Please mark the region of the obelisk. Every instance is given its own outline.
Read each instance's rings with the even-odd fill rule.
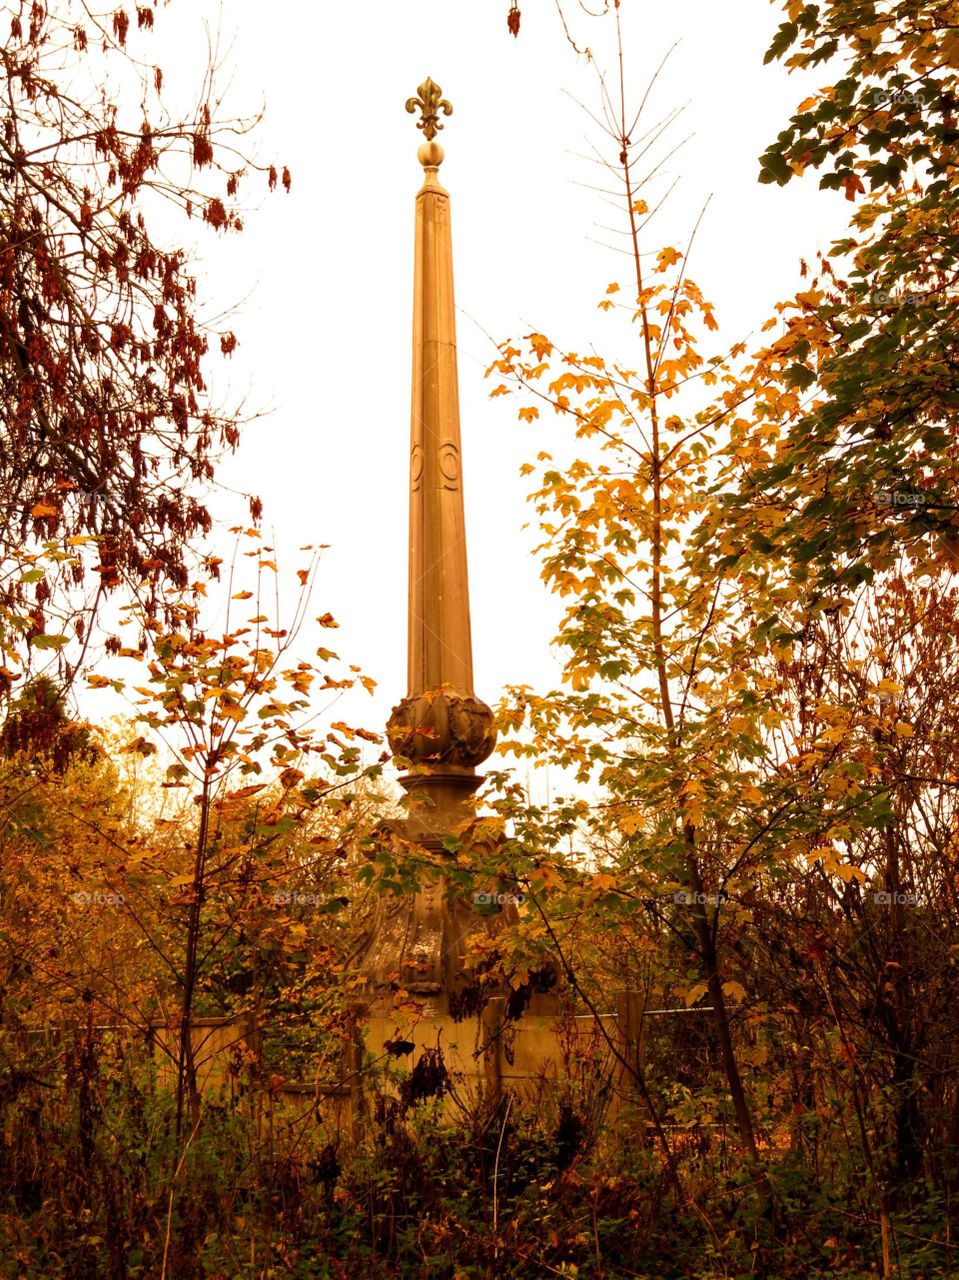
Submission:
[[[449,195],[437,178],[445,154],[434,138],[442,126],[438,115],[453,112],[438,86],[428,78],[406,105],[409,112],[420,111],[419,127],[426,138],[418,153],[425,179],[416,199],[414,278],[412,397],[411,407],[407,697],[392,712],[387,731],[393,753],[413,766],[402,781],[408,792],[429,792],[432,818],[426,818],[426,806],[414,806],[437,836],[448,834],[442,827],[469,816],[469,798],[479,781],[474,768],[490,755],[495,743],[492,712],[474,694],[463,488]]]
[[[382,903],[357,965],[375,991],[394,987],[442,998],[454,992],[462,975],[467,938],[472,931],[491,931],[498,923],[475,913],[470,902],[447,900],[442,867],[449,854],[445,842],[475,816],[472,797],[481,780],[475,768],[492,753],[496,738],[493,713],[474,693],[464,509],[449,195],[437,177],[445,153],[435,138],[453,109],[430,78],[406,104],[407,111],[419,114],[418,127],[425,137],[417,155],[425,175],[416,198],[409,498],[408,661],[407,696],[392,710],[387,729],[391,750],[405,771],[400,781],[410,797],[408,818],[388,825],[395,844],[423,852],[437,870],[424,875],[417,893],[397,896]]]

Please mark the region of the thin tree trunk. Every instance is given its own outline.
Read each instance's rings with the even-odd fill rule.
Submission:
[[[200,799],[200,818],[195,857],[192,891],[193,899],[189,908],[186,955],[184,968],[179,1051],[177,1065],[176,1128],[177,1136],[181,1133],[185,1103],[188,1096],[193,1124],[199,1120],[199,1097],[192,1037],[192,1013],[197,975],[197,956],[202,914],[210,809],[210,785],[205,776]]]
[[[651,614],[653,645],[661,713],[670,751],[678,757],[682,730],[676,723],[673,710],[664,639],[663,614],[663,562],[664,550],[661,427],[658,408],[657,367],[654,359],[648,310],[644,297],[644,283],[639,242],[638,216],[628,148],[630,144],[626,121],[623,52],[617,4],[620,114],[619,159],[623,169],[638,308],[640,317],[651,435],[650,475],[652,495],[651,566]],[[687,873],[695,893],[694,924],[700,958],[713,1010],[713,1021],[740,1138],[747,1152],[771,1218],[775,1212],[773,1191],[757,1147],[751,1114],[736,1057],[724,995],[715,939],[702,896],[702,880],[695,845],[695,830],[687,825],[684,831],[688,846]]]

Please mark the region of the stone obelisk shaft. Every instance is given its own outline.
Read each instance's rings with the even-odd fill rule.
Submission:
[[[439,183],[436,165],[426,165],[425,181],[416,199],[415,262],[411,430],[408,674],[408,694],[413,697],[446,686],[466,695],[473,693],[473,678],[467,560],[462,483],[458,383],[449,195]],[[428,143],[422,150],[434,159],[439,148]]]
[[[421,112],[419,126],[426,138],[417,155],[426,173],[416,200],[410,494],[408,696],[393,710],[387,730],[393,753],[413,766],[402,782],[408,791],[429,790],[432,801],[431,837],[439,842],[443,827],[469,817],[465,801],[478,784],[474,767],[488,756],[496,743],[492,712],[474,696],[462,475],[451,231],[449,195],[437,179],[444,154],[434,136],[443,127],[438,117],[453,110],[430,78],[419,89],[419,97],[408,101],[407,110]]]
[[[490,932],[494,923],[478,914],[464,895],[451,895],[443,864],[450,856],[449,841],[468,831],[476,815],[472,797],[481,780],[475,769],[496,746],[492,711],[474,695],[462,477],[449,197],[436,176],[444,154],[434,137],[442,127],[438,116],[452,111],[435,82],[426,79],[406,109],[421,112],[419,126],[426,138],[418,153],[425,175],[416,200],[410,491],[408,693],[392,712],[388,724],[389,745],[405,772],[400,781],[410,796],[405,817],[382,823],[378,837],[401,859],[412,850],[435,863],[415,892],[381,899],[359,966],[366,974],[370,990],[382,993],[395,985],[432,999],[436,1009],[466,981],[468,941],[475,931]]]

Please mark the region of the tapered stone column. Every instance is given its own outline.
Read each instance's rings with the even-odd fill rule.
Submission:
[[[415,209],[413,336],[409,492],[408,693],[392,712],[387,729],[391,749],[405,771],[400,781],[410,796],[409,817],[381,834],[401,849],[405,844],[434,856],[439,870],[418,892],[382,902],[370,936],[356,962],[375,991],[394,985],[442,999],[454,993],[462,976],[467,939],[474,930],[488,931],[500,922],[478,915],[469,902],[447,902],[441,864],[448,855],[443,841],[475,816],[471,797],[482,779],[475,770],[496,746],[492,711],[474,693],[464,508],[449,194],[438,180],[444,154],[435,137],[452,108],[429,78],[407,104],[407,111],[420,113],[419,128],[425,137],[417,155],[425,173]]]
[[[489,980],[497,959],[496,938],[504,924],[519,919],[515,904],[489,915],[477,908],[471,892],[450,895],[448,838],[454,834],[468,851],[490,853],[497,840],[481,841],[477,835],[473,795],[482,778],[476,770],[496,746],[493,714],[474,692],[463,493],[449,195],[438,180],[444,153],[435,138],[452,109],[432,80],[426,80],[406,109],[420,114],[422,186],[416,198],[411,427],[407,694],[390,715],[387,735],[409,797],[407,818],[382,824],[377,841],[400,861],[417,858],[419,890],[380,897],[370,931],[350,966],[362,978],[356,1010],[364,1028],[365,1048],[376,1062],[399,1051],[405,1065],[434,1061],[437,1046],[457,1089],[493,1094],[531,1082],[535,1090],[563,1058],[551,1029],[559,1006],[555,995],[532,993],[520,1029],[509,1009],[510,987]]]
[[[459,409],[450,200],[437,175],[445,153],[434,137],[442,126],[438,116],[453,111],[431,79],[426,81],[406,109],[422,113],[419,125],[426,139],[418,153],[425,179],[416,199],[410,473],[408,640],[408,696],[393,710],[387,730],[393,754],[410,762],[411,769],[402,780],[407,790],[430,802],[412,806],[425,836],[441,838],[471,814],[470,797],[479,782],[474,768],[489,756],[495,744],[492,712],[474,694]]]

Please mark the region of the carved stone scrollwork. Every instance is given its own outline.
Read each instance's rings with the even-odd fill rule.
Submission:
[[[411,451],[411,459],[410,482],[411,491],[415,492],[419,490],[422,478],[424,467],[424,455],[422,445],[418,442],[413,444]]]
[[[446,764],[461,767],[475,767],[493,752],[496,741],[493,713],[487,705],[474,696],[443,689],[404,699],[393,710],[387,728],[388,738],[393,754],[421,764]]]
[[[459,487],[460,471],[460,458],[458,446],[454,442],[446,441],[441,445],[439,455],[439,467],[442,478],[442,488],[455,491]]]

